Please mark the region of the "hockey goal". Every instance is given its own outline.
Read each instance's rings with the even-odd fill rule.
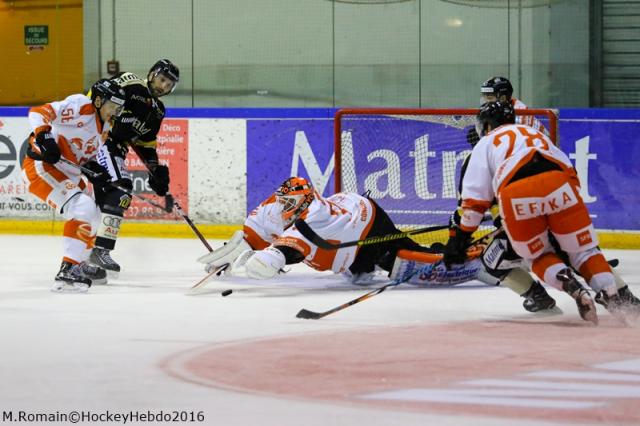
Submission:
[[[472,150],[466,139],[467,133],[474,125],[478,109],[343,109],[336,113],[334,126],[335,150],[335,192],[355,192],[368,195],[386,210],[396,225],[403,230],[432,225],[446,224],[457,205],[458,182],[462,163]],[[553,142],[557,144],[558,125],[556,111],[549,109],[516,110],[516,116],[534,117],[542,123]],[[434,235],[416,236],[416,240],[424,244],[446,240],[446,232]]]

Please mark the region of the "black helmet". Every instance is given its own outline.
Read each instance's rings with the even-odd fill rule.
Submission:
[[[503,77],[493,77],[482,83],[481,90],[481,95],[494,95],[499,100],[502,95],[506,96],[507,101],[511,99],[513,92],[513,88],[510,82],[507,78]]]
[[[480,110],[477,116],[477,123],[479,128],[478,134],[483,137],[486,132],[488,124],[492,130],[502,125],[515,123],[515,114],[514,109],[510,102],[504,102],[496,101],[494,102],[488,102],[483,104],[480,108]]]
[[[120,106],[120,107],[124,106],[126,98],[124,89],[115,81],[107,79],[100,79],[94,83],[91,89],[91,98],[94,102],[97,96],[99,96],[105,101],[110,101]]]
[[[170,60],[166,59],[160,59],[150,69],[148,74],[154,74],[154,75],[159,73],[163,74],[172,80],[177,84],[179,81],[179,70],[177,66],[173,64]]]

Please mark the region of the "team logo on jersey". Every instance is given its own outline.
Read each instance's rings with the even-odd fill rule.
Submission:
[[[565,183],[564,185],[544,197],[537,197],[515,198],[511,199],[511,205],[515,216],[517,220],[524,220],[559,212],[575,205],[578,203],[578,198],[569,184]]]
[[[585,231],[578,233],[576,236],[579,246],[584,246],[593,242],[593,241],[590,230],[585,230]]]
[[[536,239],[527,244],[527,246],[531,254],[534,254],[544,248],[544,244],[540,238],[536,238]]]

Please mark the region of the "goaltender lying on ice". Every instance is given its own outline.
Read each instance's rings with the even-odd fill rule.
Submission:
[[[245,222],[243,231],[237,231],[224,246],[199,258],[198,262],[205,263],[207,272],[224,270],[226,274],[261,279],[267,279],[276,276],[286,264],[303,262],[315,269],[322,271],[330,270],[344,275],[351,283],[361,285],[371,283],[376,268],[387,271],[391,279],[403,276],[411,276],[410,283],[417,285],[454,285],[477,279],[482,267],[480,260],[476,258],[449,269],[439,262],[442,257],[439,250],[423,247],[407,237],[390,239],[380,238],[376,244],[356,245],[327,250],[319,247],[312,242],[313,237],[295,225],[296,220],[303,219],[320,238],[335,244],[354,240],[400,234],[385,211],[372,200],[354,193],[338,193],[326,198],[321,197],[306,179],[298,177],[290,177],[278,188],[275,193],[251,212]],[[429,274],[410,274],[424,265],[438,263]]]

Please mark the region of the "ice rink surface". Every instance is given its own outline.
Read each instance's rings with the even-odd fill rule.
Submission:
[[[565,313],[551,316],[530,314],[521,307],[522,299],[508,289],[478,285],[443,289],[396,288],[318,321],[294,318],[301,308],[324,312],[372,289],[350,286],[337,275],[315,272],[300,264],[275,281],[255,282],[236,278],[211,281],[198,295],[188,289],[205,274],[195,259],[206,252],[198,240],[144,239],[122,238],[112,256],[123,266],[119,278],[104,286],[93,286],[88,294],[55,294],[48,291],[60,262],[61,238],[2,235],[2,259],[0,263],[0,399],[3,411],[38,413],[81,411],[95,413],[172,412],[201,413],[207,425],[443,425],[640,424],[640,326],[622,327],[600,307],[601,325],[595,328],[579,319],[573,299],[552,289],[548,290]],[[619,270],[637,296],[640,292],[640,265],[638,251],[606,251],[607,256],[620,258]],[[227,288],[234,292],[226,298],[219,293]]]

